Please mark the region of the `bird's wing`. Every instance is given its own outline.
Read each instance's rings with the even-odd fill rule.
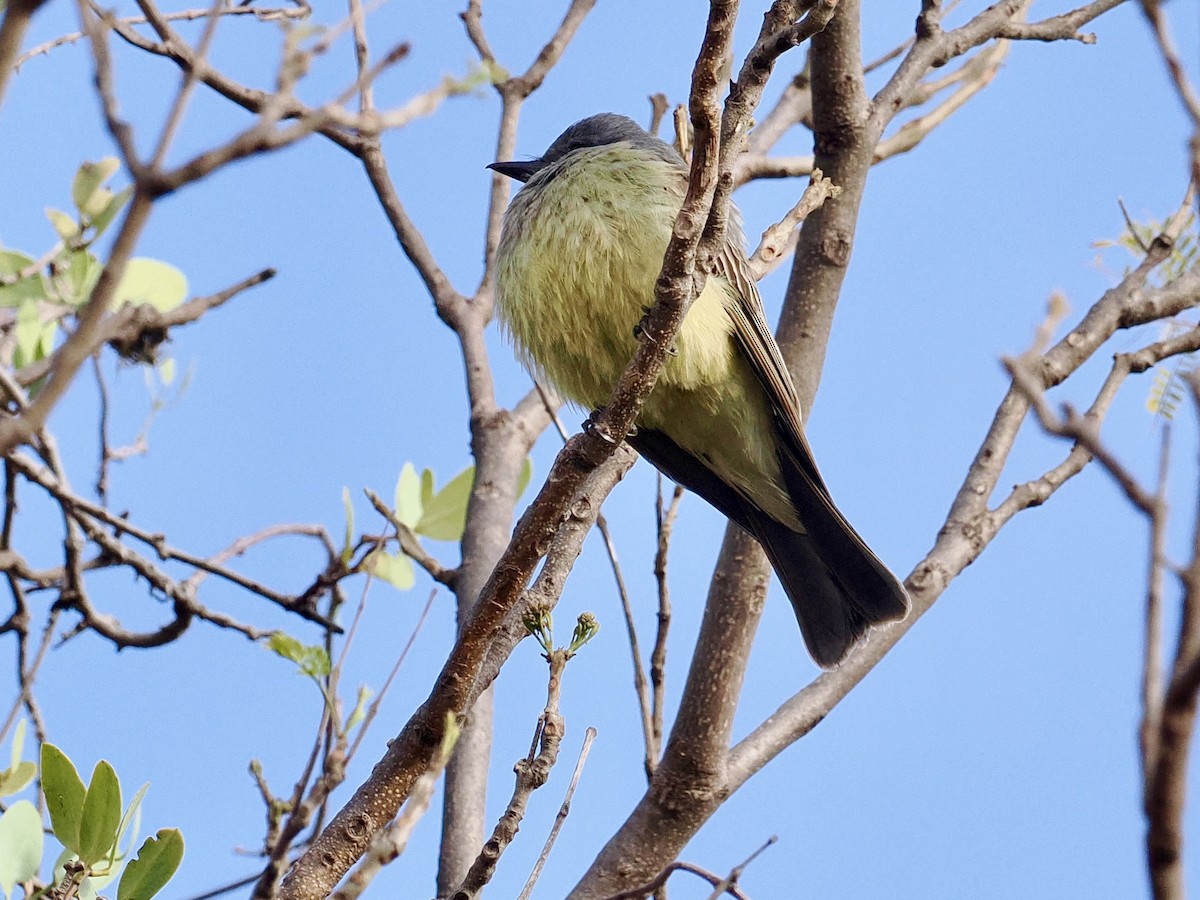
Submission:
[[[805,475],[828,496],[828,492],[817,468],[803,430],[801,411],[793,381],[765,318],[762,301],[744,252],[733,240],[727,239],[716,261],[716,274],[726,279],[734,287],[738,302],[729,308],[739,346],[765,391],[769,408],[778,428]]]
[[[897,579],[873,553],[836,506],[820,474],[803,431],[800,409],[795,387],[765,319],[762,303],[745,255],[737,244],[727,240],[717,262],[715,274],[724,277],[735,289],[738,301],[729,308],[738,343],[764,389],[779,438],[779,459],[788,492],[808,535],[816,542],[820,558],[824,559],[862,620],[867,622],[904,617],[908,607],[907,595]],[[770,534],[761,527],[753,530],[769,540]],[[789,554],[781,551],[775,554],[784,559]]]

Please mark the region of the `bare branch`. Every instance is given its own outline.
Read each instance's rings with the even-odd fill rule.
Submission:
[[[160,44],[143,36],[133,27],[117,19],[108,19],[107,24],[122,39],[141,50],[170,59],[185,71],[195,70],[198,80],[233,102],[254,113],[261,113],[271,104],[278,120],[299,119],[313,120],[314,111],[291,96],[282,96],[247,87],[222,75],[209,66],[201,66],[190,46],[170,25],[165,16],[148,0],[136,0],[145,17],[160,39]],[[361,145],[359,138],[330,123],[318,124],[314,130],[345,149],[356,153]]]
[[[1150,518],[1150,525],[1145,623],[1145,646],[1141,689],[1142,699],[1142,718],[1139,729],[1139,743],[1143,780],[1143,798],[1149,797],[1150,775],[1157,768],[1160,751],[1160,733],[1164,691],[1163,682],[1163,630],[1162,595],[1168,509],[1166,494],[1170,441],[1170,428],[1164,427],[1162,433],[1158,478],[1158,488]]]
[[[830,197],[836,197],[841,189],[828,180],[818,168],[812,172],[810,183],[805,189],[800,199],[784,218],[764,231],[758,246],[749,258],[749,264],[756,280],[760,280],[776,267],[793,251],[799,236],[796,230],[806,217],[817,209]]]
[[[662,122],[670,106],[666,95],[660,92],[657,92],[649,97],[652,109],[650,122],[647,131],[657,136],[661,127]]]
[[[653,740],[653,728],[650,692],[639,644],[632,604],[619,561],[615,544],[604,516],[601,512],[596,518],[596,525],[601,535],[614,577],[631,651],[635,693],[638,703],[646,752],[646,770],[649,777],[657,760],[658,749]],[[567,442],[569,436],[547,393],[537,384],[538,391],[563,442]]]
[[[1158,900],[1182,900],[1185,896],[1182,848],[1183,840],[1183,814],[1187,796],[1187,780],[1190,753],[1195,729],[1200,681],[1200,522],[1194,526],[1191,559],[1182,574],[1183,599],[1176,647],[1157,719],[1158,736],[1154,744],[1153,767],[1145,772],[1144,807],[1149,825],[1146,838],[1147,858],[1154,897]],[[1200,382],[1194,375],[1188,378],[1195,414],[1200,418]],[[1165,506],[1155,508],[1165,516]]]
[[[440,735],[445,713],[469,709],[488,685],[519,639],[508,630],[508,621],[524,595],[523,589],[538,558],[558,542],[561,534],[574,534],[575,554],[599,509],[600,502],[636,457],[630,450],[622,449],[608,467],[595,469],[585,488],[579,484],[594,464],[589,461],[617,451],[596,435],[585,434],[574,437],[555,464],[539,496],[521,518],[508,549],[464,621],[457,640],[426,701],[404,727],[372,774],[293,868],[282,886],[282,897],[318,897],[329,890],[322,885],[340,880],[339,867],[348,868],[365,847],[347,840],[342,827],[346,820],[383,824],[423,770],[422,761],[428,758],[428,735]],[[569,506],[571,514],[563,526],[563,510]],[[550,569],[552,558],[547,557],[542,576]],[[561,591],[561,568],[555,567],[560,575],[556,590]]]
[[[1125,0],[1095,0],[1069,12],[1032,23],[1008,22],[997,33],[997,37],[1020,40],[1052,41],[1067,40],[1074,40],[1087,44],[1093,44],[1097,41],[1095,33],[1081,33],[1077,29],[1121,4]]]
[[[481,0],[469,0],[467,9],[458,15],[464,24],[468,37],[482,61],[491,63],[495,61],[495,56],[491,50],[482,26],[482,5]]]
[[[669,505],[664,509],[662,489],[662,478],[661,473],[658,477],[658,489],[656,493],[656,530],[657,534],[654,572],[657,589],[658,607],[655,639],[650,658],[650,674],[652,689],[652,755],[647,764],[648,774],[651,778],[661,756],[664,730],[667,642],[672,614],[667,576],[667,565],[670,543],[681,500],[685,492],[681,486],[675,485]]]
[[[558,834],[570,811],[572,797],[577,787],[592,744],[597,735],[597,730],[590,726],[585,731],[584,739],[574,771],[550,832],[532,871],[517,900],[528,900],[553,847]]]
[[[161,311],[149,304],[124,304],[119,310],[103,319],[94,336],[92,354],[107,343],[125,357],[143,358],[168,338],[170,328],[195,322],[208,312],[221,306],[242,292],[275,277],[276,269],[265,269],[236,284],[212,295],[194,298],[170,310]],[[15,372],[16,381],[22,386],[29,386],[45,376],[54,365],[54,357],[35,362]]]
[[[707,881],[714,887],[714,893],[709,900],[726,894],[738,900],[749,900],[729,877],[722,877],[691,863],[677,861],[670,864],[651,880],[626,890],[606,896],[602,900],[639,900],[664,888],[671,875],[678,871],[694,874]]]
[[[1169,31],[1164,13],[1158,0],[1142,0],[1141,4],[1144,13],[1151,26],[1152,31],[1177,93],[1195,128],[1200,129],[1200,97],[1189,79]]]
[[[162,21],[191,21],[213,15],[240,17],[252,16],[259,21],[290,19],[295,20],[307,18],[311,15],[311,8],[304,5],[282,7],[224,6],[216,10],[201,8],[176,11],[162,14]],[[66,34],[35,47],[20,56],[15,63],[16,70],[36,57],[49,54],[54,49],[77,42],[87,36],[83,31]],[[133,26],[145,24],[149,21],[145,16],[121,17],[115,21],[124,26]]]
[[[595,5],[596,0],[572,0],[563,19],[552,36],[542,48],[535,59],[522,75],[515,77],[498,86],[502,95],[513,96],[523,100],[540,86],[551,69],[557,64],[563,53],[587,15]]]
[[[1009,44],[1005,41],[997,41],[967,62],[945,84],[933,86],[936,91],[948,83],[959,82],[958,88],[929,112],[906,122],[895,134],[879,142],[874,152],[874,161],[878,162],[913,149],[930,133],[992,82],[1008,52]]]
[[[196,70],[207,68],[207,57],[213,41],[220,16],[217,14],[225,0],[213,0],[199,41],[195,51],[195,65],[183,72],[181,83],[173,103],[168,113],[157,145],[153,153],[149,164],[152,169],[159,170],[165,160],[166,154],[183,119],[188,103],[197,83]]]

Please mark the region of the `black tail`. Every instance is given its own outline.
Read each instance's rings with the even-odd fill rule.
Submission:
[[[791,601],[807,645],[816,663],[827,668],[838,663],[871,624],[904,618],[909,608],[908,596],[900,582],[874,554],[834,504],[814,462],[806,441],[802,439],[779,454],[790,497],[806,531],[800,534],[758,512],[752,519],[753,532],[765,549]]]
[[[808,533],[799,533],[758,512],[752,513],[752,532],[765,550],[791,602],[810,654],[819,665],[827,669],[839,663],[871,624],[905,617],[908,610],[907,595],[898,581],[869,550],[833,505],[817,503],[799,509]]]
[[[803,438],[785,442],[786,449],[779,455],[788,491],[805,531],[797,532],[764,514],[711,472],[703,462],[680,448],[662,432],[644,429],[628,439],[636,450],[672,479],[700,495],[761,542],[794,608],[808,650],[818,664],[826,668],[836,665],[871,624],[905,617],[909,600],[901,584],[866,545],[834,505]]]

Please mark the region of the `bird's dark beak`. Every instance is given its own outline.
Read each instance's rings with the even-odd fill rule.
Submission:
[[[490,164],[486,167],[493,170],[500,174],[524,183],[546,165],[544,161],[539,159],[524,161],[503,161]]]

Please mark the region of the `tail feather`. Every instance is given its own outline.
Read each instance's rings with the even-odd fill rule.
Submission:
[[[873,623],[904,617],[907,611],[907,599],[902,587],[871,553],[865,558],[857,546],[835,534],[824,534],[805,518],[808,533],[797,532],[761,514],[754,518],[752,532],[763,547],[792,605],[808,650],[819,666],[829,668],[839,663]]]
[[[779,454],[788,491],[805,531],[797,532],[768,516],[713,473],[703,461],[683,450],[661,431],[644,429],[628,439],[636,450],[672,479],[700,495],[758,540],[765,550],[791,602],[810,653],[818,664],[828,669],[838,663],[871,624],[905,617],[909,601],[901,584],[866,545],[834,505],[803,441]]]
[[[900,582],[877,557],[837,509],[804,443],[780,454],[785,483],[806,533],[799,534],[772,520],[760,516],[754,531],[767,551],[791,601],[813,657],[824,668],[838,663],[871,624],[904,618],[909,608],[908,595]]]

